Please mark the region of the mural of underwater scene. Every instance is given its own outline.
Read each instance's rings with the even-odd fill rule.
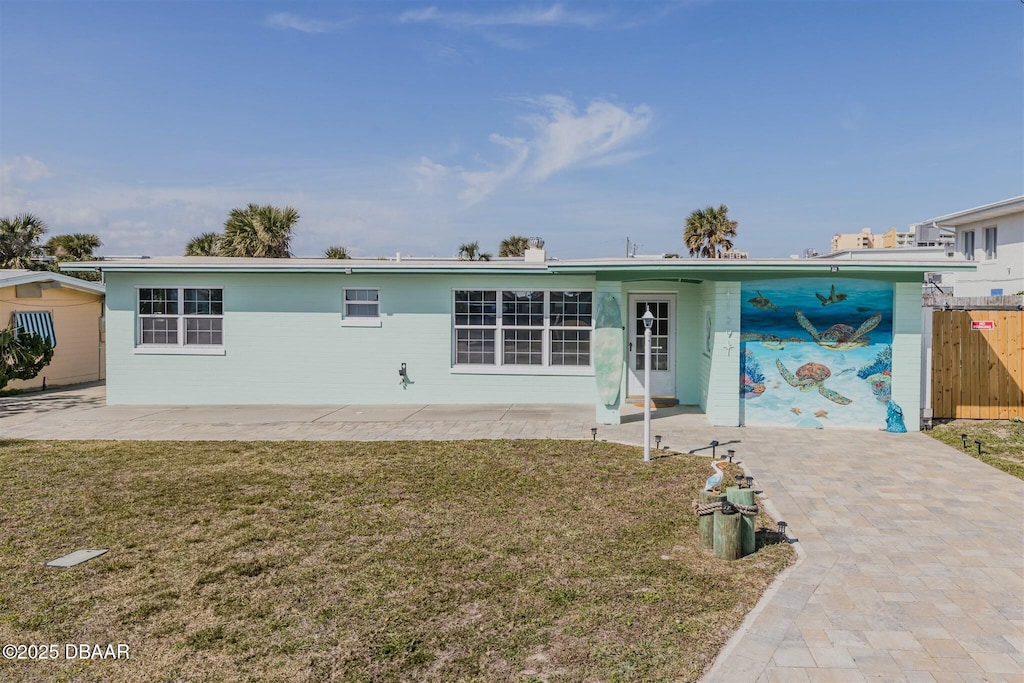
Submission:
[[[744,424],[826,428],[833,426],[885,429],[891,382],[893,288],[891,283],[834,278],[747,281],[742,284],[740,382],[741,412]]]

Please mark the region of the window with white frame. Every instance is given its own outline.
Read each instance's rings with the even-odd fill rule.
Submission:
[[[221,346],[223,342],[223,290],[219,288],[197,288],[178,287],[174,288],[138,288],[138,346]]]
[[[989,227],[984,229],[985,241],[985,256],[986,260],[995,260],[997,257],[997,248],[998,244],[997,239],[997,227]]]
[[[344,288],[344,318],[380,318],[379,299],[379,288]]]
[[[963,234],[963,250],[966,260],[974,260],[975,240],[974,230],[970,231],[965,231]]]
[[[454,362],[456,366],[539,367],[591,367],[590,343],[593,326],[593,291],[505,290],[455,290],[453,313],[454,339]]]

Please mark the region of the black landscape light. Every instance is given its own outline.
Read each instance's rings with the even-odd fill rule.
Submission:
[[[714,461],[715,458],[716,460],[716,448],[719,444],[719,441],[715,440],[713,440],[709,443],[713,450],[712,456]]]
[[[595,442],[598,430],[595,426],[590,429],[592,436],[592,438]]]
[[[745,477],[747,488],[752,488],[754,478],[751,476],[747,476]]]
[[[777,521],[778,532],[782,537],[786,537],[786,531],[788,524],[784,521]]]
[[[965,433],[960,435],[963,444],[963,448],[966,450],[968,446],[967,441],[967,433],[966,435]]]
[[[982,442],[979,440],[975,440],[975,444],[977,445],[978,456],[982,455]]]
[[[735,455],[735,450],[733,449],[728,449],[727,452],[727,456],[730,463],[732,463]]]
[[[743,488],[743,475],[741,474],[736,474],[735,477],[737,485],[739,488]]]
[[[662,436],[660,435],[655,435],[655,439],[656,447],[657,450],[660,450],[661,446],[660,445],[662,440]]]

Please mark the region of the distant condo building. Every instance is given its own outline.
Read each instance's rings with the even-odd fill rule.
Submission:
[[[931,246],[941,246],[954,240],[953,233],[930,228],[930,226],[917,226],[917,229],[899,233],[894,227],[882,234],[872,234],[871,228],[864,228],[856,233],[837,233],[833,235],[831,242],[831,252],[847,250],[894,248],[909,248]]]
[[[731,249],[724,252],[720,255],[720,258],[733,259],[749,259],[749,253]]]

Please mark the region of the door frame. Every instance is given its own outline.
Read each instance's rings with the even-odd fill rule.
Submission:
[[[627,295],[628,316],[627,321],[627,396],[643,396],[642,372],[636,370],[634,343],[636,324],[635,305],[638,300],[664,301],[668,303],[669,321],[668,371],[652,371],[652,396],[675,398],[677,391],[677,359],[676,355],[678,330],[677,291],[629,291]],[[655,373],[665,373],[661,378],[655,378]],[[654,389],[668,387],[667,391],[661,392]],[[664,383],[659,386],[658,381]]]

